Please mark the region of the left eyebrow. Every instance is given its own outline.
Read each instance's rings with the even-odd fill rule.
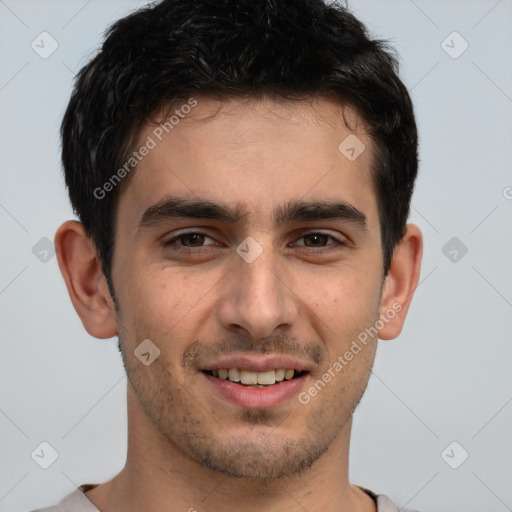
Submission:
[[[219,203],[208,200],[195,200],[172,196],[163,199],[151,206],[145,211],[135,229],[144,229],[155,225],[162,221],[172,218],[211,219],[230,224],[245,223],[249,214],[244,205],[240,203]],[[273,220],[276,226],[294,222],[332,219],[351,223],[364,232],[368,230],[367,222],[365,214],[347,202],[341,201],[291,201],[279,206],[274,210]]]
[[[308,202],[300,201],[290,201],[284,205],[276,208],[274,215],[274,221],[277,226],[287,223],[298,221],[326,220],[331,219],[338,220],[355,224],[358,228],[364,231],[368,230],[367,222],[365,214],[352,205],[343,201],[312,201]]]

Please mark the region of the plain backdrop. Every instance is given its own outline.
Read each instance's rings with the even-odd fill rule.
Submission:
[[[401,57],[401,75],[413,96],[421,138],[421,166],[410,218],[424,233],[425,247],[421,279],[402,335],[395,341],[380,341],[375,366],[367,392],[355,414],[350,465],[350,481],[389,495],[397,504],[429,512],[503,512],[512,510],[512,170],[512,1],[352,0],[348,5],[369,27],[374,36],[391,40]],[[71,91],[73,76],[97,50],[107,25],[145,3],[133,0],[0,0],[0,167],[0,211],[1,255],[0,282],[1,347],[0,368],[0,512],[27,510],[56,503],[76,485],[106,481],[123,467],[126,450],[126,380],[115,340],[95,340],[85,332],[71,304],[52,251],[52,239],[59,223],[72,217],[60,168],[58,128]],[[52,460],[53,449],[58,457],[46,470],[40,467]]]

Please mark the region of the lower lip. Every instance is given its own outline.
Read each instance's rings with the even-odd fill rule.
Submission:
[[[219,393],[236,405],[244,408],[259,409],[265,409],[277,407],[299,393],[304,384],[306,379],[306,375],[301,376],[287,381],[282,381],[271,386],[263,388],[253,388],[237,384],[228,380],[220,379],[204,373],[202,373],[215,389]]]

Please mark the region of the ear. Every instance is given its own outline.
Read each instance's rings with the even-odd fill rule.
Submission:
[[[380,325],[384,324],[382,329],[379,329],[378,337],[385,340],[394,339],[399,335],[403,327],[410,304],[419,279],[423,246],[422,234],[419,228],[412,224],[408,224],[403,238],[395,247],[389,271],[384,283],[380,308]]]
[[[117,327],[115,313],[115,305],[110,294],[93,242],[87,234],[82,224],[76,221],[68,221],[60,226],[55,236],[55,245],[58,264],[66,284],[73,305],[88,333],[97,338],[111,338],[117,334]]]

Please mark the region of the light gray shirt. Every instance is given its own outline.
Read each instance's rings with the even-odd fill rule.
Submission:
[[[99,484],[84,484],[76,489],[60,501],[57,505],[32,511],[33,512],[102,512],[83,494],[87,491],[97,486]],[[378,512],[419,512],[409,509],[399,509],[387,496],[380,494],[376,494],[365,488],[357,486],[362,490],[368,494],[376,503]]]

